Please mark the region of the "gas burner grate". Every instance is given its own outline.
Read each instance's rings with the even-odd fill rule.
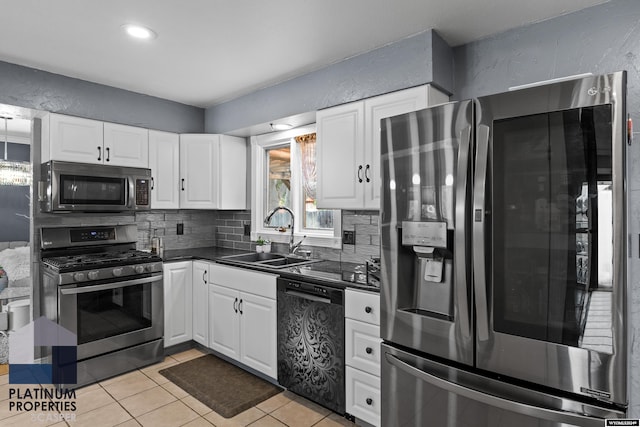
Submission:
[[[70,271],[84,269],[103,267],[118,266],[136,264],[148,262],[157,262],[162,260],[157,255],[146,252],[135,250],[127,251],[110,251],[97,253],[79,254],[66,256],[44,257],[41,262],[59,271]]]

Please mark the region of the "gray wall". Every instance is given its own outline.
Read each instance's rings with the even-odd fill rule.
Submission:
[[[200,108],[94,83],[0,61],[0,103],[40,110],[135,126],[180,133],[200,133],[204,131],[204,110]]]
[[[614,0],[607,3],[553,19],[499,34],[495,36],[454,48],[455,72],[455,84],[454,99],[466,99],[506,91],[511,86],[583,73],[600,74],[622,70],[628,70],[628,108],[637,122],[640,110],[640,18],[640,3],[636,0]]]
[[[223,133],[282,118],[427,83],[433,83],[448,92],[452,92],[452,51],[436,32],[430,30],[381,48],[356,56],[321,69],[216,106],[207,109],[205,115],[205,132],[210,133]]]

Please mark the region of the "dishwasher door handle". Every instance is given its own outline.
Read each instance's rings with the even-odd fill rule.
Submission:
[[[285,290],[285,293],[293,296],[298,297],[316,302],[331,304],[331,299],[318,296],[301,292],[293,290]]]

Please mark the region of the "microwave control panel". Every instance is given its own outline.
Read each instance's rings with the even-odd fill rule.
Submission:
[[[136,206],[149,206],[149,179],[136,179],[135,187],[136,195]]]

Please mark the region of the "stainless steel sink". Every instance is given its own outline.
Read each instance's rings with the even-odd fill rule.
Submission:
[[[308,264],[320,261],[316,259],[309,259],[295,255],[288,255],[269,253],[250,253],[248,254],[232,255],[219,258],[220,260],[241,265],[258,266],[276,269],[280,269],[293,266]]]
[[[271,253],[255,253],[250,253],[237,255],[233,255],[222,257],[223,259],[241,262],[250,263],[261,263],[267,261],[284,259],[284,255]]]

